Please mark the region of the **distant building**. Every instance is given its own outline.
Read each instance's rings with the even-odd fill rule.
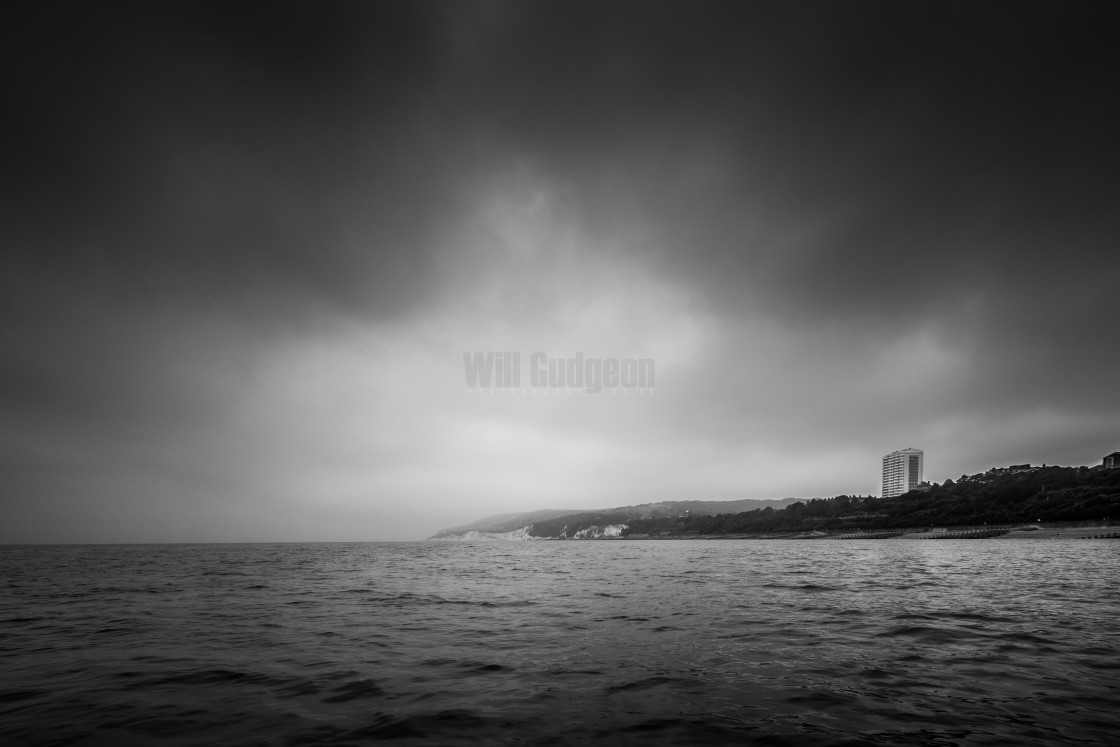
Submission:
[[[1102,465],[1105,469],[1120,468],[1120,451],[1114,452],[1104,457]]]
[[[893,452],[884,456],[882,462],[882,497],[887,498],[897,496],[917,488],[923,479],[924,453],[921,449],[909,448]]]
[[[1036,471],[1039,467],[1033,467],[1029,464],[1011,465],[1005,468],[993,468],[989,470],[989,473],[994,474],[1017,473],[1024,472],[1031,472]]]

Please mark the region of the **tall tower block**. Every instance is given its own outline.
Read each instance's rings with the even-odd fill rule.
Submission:
[[[882,497],[893,497],[907,492],[915,488],[923,481],[924,453],[921,449],[908,448],[889,453],[882,458]]]

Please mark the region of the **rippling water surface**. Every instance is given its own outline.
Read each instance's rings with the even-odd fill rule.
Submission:
[[[2,547],[0,553],[0,738],[5,743],[350,744],[381,740],[423,744],[903,744],[926,745],[1120,744],[1120,542],[1023,539],[941,541],[679,541]]]

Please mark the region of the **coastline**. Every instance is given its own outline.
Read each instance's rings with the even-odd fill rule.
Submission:
[[[1033,529],[1026,529],[1019,527],[993,527],[989,530],[1006,530],[994,536],[957,536],[963,533],[976,532],[983,535],[985,529],[972,526],[964,527],[946,527],[943,532],[924,531],[894,532],[887,530],[872,530],[865,532],[840,533],[811,536],[800,533],[754,535],[746,534],[686,534],[655,536],[629,536],[594,539],[643,541],[672,540],[835,540],[936,540],[963,539],[1020,540],[1120,539],[1120,523],[1109,523],[1104,525],[1051,527],[1043,526]]]
[[[1077,527],[1042,527],[1033,530],[1013,529],[1009,533],[993,539],[1087,539],[1112,535],[1117,535],[1120,539],[1120,525],[1109,525],[1105,526]]]

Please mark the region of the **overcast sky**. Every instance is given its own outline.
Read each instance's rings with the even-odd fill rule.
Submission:
[[[773,498],[880,493],[880,457],[896,448],[924,448],[926,479],[937,481],[1012,463],[1093,464],[1119,447],[1120,198],[1112,27],[1096,16],[1107,4],[1067,2],[516,2],[30,4],[6,14],[1,40],[6,82],[0,294],[0,542],[413,540],[490,514],[551,508],[597,508],[672,499]],[[654,359],[653,392],[528,392],[529,355]],[[493,394],[467,390],[464,352],[520,352],[523,389]]]

